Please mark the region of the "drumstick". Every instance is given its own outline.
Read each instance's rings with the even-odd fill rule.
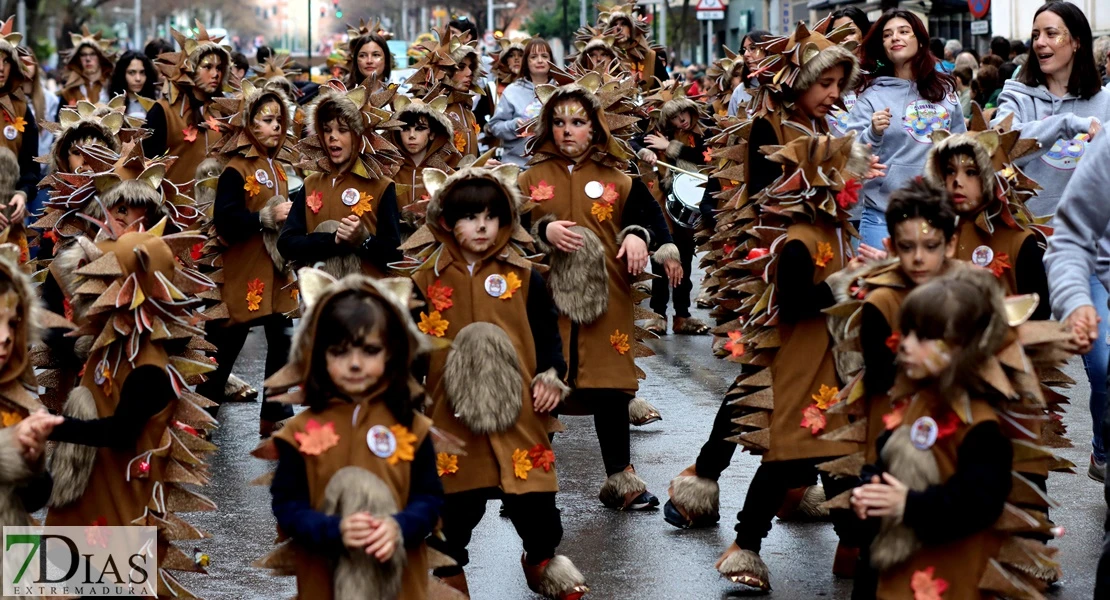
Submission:
[[[696,172],[692,172],[678,167],[664,162],[660,160],[656,160],[656,164],[666,167],[672,170],[676,171],[695,177],[704,181],[707,181],[709,177],[707,175]]]

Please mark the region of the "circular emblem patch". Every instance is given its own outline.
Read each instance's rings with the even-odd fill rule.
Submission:
[[[342,192],[341,200],[345,206],[352,206],[358,204],[360,197],[360,193],[354,188],[348,188]]]
[[[396,450],[397,443],[393,432],[388,428],[382,425],[375,425],[367,432],[367,443],[368,447],[373,454],[380,458],[388,458],[392,456]]]
[[[484,285],[485,289],[490,296],[495,297],[499,297],[507,291],[508,285],[505,277],[499,274],[492,274],[486,278]]]
[[[982,267],[987,267],[993,261],[994,255],[993,250],[988,246],[982,245],[977,247],[976,247],[972,254],[971,262],[977,266]]]
[[[600,181],[590,181],[585,186],[585,192],[588,197],[592,199],[600,199],[604,192],[604,187]]]
[[[935,420],[927,416],[916,419],[911,427],[910,434],[910,439],[913,446],[919,450],[927,450],[935,444],[938,436],[938,426]]]

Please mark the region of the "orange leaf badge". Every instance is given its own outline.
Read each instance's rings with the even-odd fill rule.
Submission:
[[[412,462],[415,450],[414,445],[418,437],[409,431],[406,427],[400,424],[397,424],[390,427],[390,431],[394,434],[396,441],[396,450],[386,461],[391,465],[395,465],[402,460]]]
[[[947,589],[949,585],[946,580],[934,577],[935,568],[931,566],[921,571],[915,571],[911,579],[911,588],[914,593],[914,600],[942,600],[942,595]]]
[[[827,421],[824,413],[815,403],[804,409],[801,424],[801,428],[809,428],[812,435],[816,435],[825,429]]]
[[[527,480],[529,471],[534,467],[527,451],[520,449],[515,449],[512,456],[514,470],[514,474],[518,479]]]
[[[447,452],[441,452],[437,454],[436,465],[438,476],[451,475],[458,472],[458,456],[446,453]]]
[[[550,471],[554,463],[555,458],[552,450],[538,443],[530,449],[528,453],[534,468],[541,468],[546,472]]]
[[[531,200],[538,202],[552,199],[554,196],[554,187],[548,184],[545,180],[541,180],[536,186],[529,186]]]
[[[190,142],[195,142],[197,135],[198,131],[196,127],[190,126],[182,130],[183,135],[185,141]]]
[[[605,183],[604,190],[600,200],[603,202],[612,205],[619,197],[619,196],[615,188],[615,184],[611,183]]]
[[[817,245],[817,254],[814,259],[815,265],[821,268],[825,268],[834,257],[834,254],[830,243],[822,242]]]
[[[510,272],[505,276],[506,284],[506,289],[499,297],[499,299],[506,300],[511,299],[514,294],[522,285],[520,278],[514,273]]]
[[[12,126],[17,132],[22,133],[25,131],[26,121],[22,117],[18,117],[14,120],[9,120]]]
[[[364,192],[360,194],[360,199],[351,209],[352,213],[361,218],[365,213],[372,211],[372,200],[375,198],[370,194]]]
[[[256,278],[249,282],[247,288],[246,300],[248,305],[248,310],[253,312],[259,310],[262,299],[262,294],[265,288],[265,284],[258,278]]]
[[[1006,270],[1012,269],[1007,253],[1000,253],[995,255],[994,259],[986,267],[993,273],[996,278],[1000,278]]]
[[[429,314],[421,312],[418,327],[421,332],[437,337],[443,337],[449,325],[449,321],[443,319],[439,311],[433,311]]]
[[[2,419],[3,427],[10,427],[17,424],[23,420],[23,416],[16,412],[0,411],[0,416]]]
[[[832,387],[821,384],[818,394],[811,395],[811,398],[816,402],[816,406],[822,410],[826,410],[839,402],[837,396],[840,390],[836,387]]]
[[[218,119],[211,115],[208,115],[205,120],[205,124],[208,129],[215,132],[220,132],[222,129],[222,125]]]
[[[426,295],[428,300],[432,305],[436,311],[444,311],[451,308],[453,304],[452,296],[454,291],[451,287],[442,284],[438,278],[433,284],[429,285]]]
[[[901,425],[903,421],[905,410],[908,404],[908,400],[904,399],[895,403],[892,412],[886,414],[882,417],[885,429],[889,431],[895,429]]]
[[[712,154],[711,150],[708,149],[703,152],[703,158],[704,162],[708,164],[712,162]]]
[[[308,195],[306,199],[306,206],[315,214],[317,215],[322,206],[322,193],[317,190]]]
[[[322,425],[314,419],[309,419],[303,432],[294,432],[294,437],[299,446],[299,450],[302,454],[314,456],[318,456],[338,444],[339,436],[335,432],[334,423],[329,422]]]
[[[460,130],[455,130],[453,142],[456,149],[461,153],[465,152],[467,145],[467,138],[464,132]]]
[[[622,333],[617,329],[610,337],[610,342],[615,351],[621,355],[626,354],[630,349],[628,334]]]
[[[599,201],[595,201],[592,205],[591,210],[591,214],[598,219],[599,222],[604,222],[612,217],[613,209],[612,204]]]
[[[244,190],[252,197],[258,195],[261,191],[261,185],[253,175],[249,175],[244,184]]]
[[[892,353],[897,354],[899,348],[902,340],[902,337],[900,331],[895,331],[888,337],[885,343],[887,347]]]
[[[741,341],[742,336],[742,332],[738,330],[728,332],[728,342],[726,342],[725,347],[726,351],[730,352],[730,356],[733,358],[738,358],[744,355],[745,351],[744,345]]]

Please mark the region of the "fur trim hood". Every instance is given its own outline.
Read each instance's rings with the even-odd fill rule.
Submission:
[[[202,23],[196,21],[197,35],[190,37],[175,29],[170,30],[181,51],[160,54],[155,63],[164,80],[163,95],[171,105],[176,104],[183,93],[196,94],[194,78],[200,61],[209,54],[215,54],[220,57],[222,65],[222,85],[228,85],[231,63],[229,50],[220,44],[222,37],[211,37]]]
[[[83,48],[90,48],[96,52],[99,60],[101,81],[107,82],[111,80],[112,74],[118,55],[112,51],[112,45],[116,42],[116,38],[103,38],[101,32],[91,33],[87,25],[83,25],[81,32],[74,32],[70,34],[71,48],[61,53],[61,60],[65,63],[65,67],[68,72],[64,89],[71,89],[83,85],[86,81],[80,59],[80,53]]]
[[[279,107],[281,123],[281,132],[277,148],[273,153],[272,158],[288,163],[292,162],[293,156],[288,131],[291,120],[291,116],[283,94],[277,90],[258,87],[249,81],[243,81],[240,90],[230,97],[214,98],[214,102],[223,115],[230,115],[220,122],[224,130],[224,135],[217,144],[217,153],[229,156],[239,155],[249,158],[262,156],[262,149],[251,131],[251,117],[268,102],[276,102]]]
[[[982,207],[986,208],[996,198],[995,171],[992,163],[991,152],[979,139],[977,132],[968,132],[944,137],[936,135],[931,149],[927,155],[924,176],[927,181],[940,188],[945,188],[945,177],[944,172],[948,162],[954,154],[962,154],[972,157],[979,172],[980,182],[983,195]]]
[[[18,49],[23,40],[23,34],[13,31],[16,17],[12,16],[0,24],[0,54],[6,55],[15,67],[15,71],[10,76],[10,90],[22,90],[25,83],[29,82],[30,78],[28,74],[27,65]],[[20,118],[23,115],[15,115]]]
[[[19,267],[20,248],[13,243],[0,244],[0,282],[5,282],[14,294],[16,313],[22,317],[12,336],[12,353],[0,372],[0,391],[3,397],[32,411],[40,405],[34,396],[38,389],[30,349],[40,341],[41,332],[44,327],[56,327],[66,321],[44,309],[29,275]],[[12,393],[7,391],[8,386],[14,383],[20,384],[21,388]]]
[[[69,171],[67,156],[73,144],[83,140],[94,139],[115,152],[122,150],[119,134],[125,123],[125,116],[106,107],[99,107],[86,101],[80,101],[75,108],[61,108],[58,123],[42,122],[40,126],[55,133],[55,142],[49,155],[49,165],[53,171],[63,173]]]
[[[844,64],[848,68],[847,89],[852,89],[859,76],[859,66],[853,50],[859,45],[854,42],[842,42],[853,31],[847,26],[830,31],[833,21],[828,16],[810,29],[801,21],[789,37],[776,37],[757,44],[765,53],[765,58],[757,65],[756,72],[760,73],[760,86],[753,94],[753,100],[750,105],[760,114],[773,110],[781,104],[791,105],[795,97],[813,84],[823,71],[837,64]]]
[[[353,135],[353,152],[357,152],[353,157],[352,172],[366,179],[375,179],[388,177],[394,166],[401,161],[401,152],[379,131],[397,128],[402,124],[391,117],[388,106],[394,100],[395,88],[391,86],[372,92],[361,85],[349,90],[339,81],[333,80],[320,88],[320,94],[307,109],[305,134],[297,147],[302,156],[299,166],[305,169],[333,173],[338,170],[329,158],[325,143],[321,137],[321,125],[318,116],[322,110],[336,115],[346,123]]]
[[[543,108],[534,129],[535,135],[527,142],[526,153],[535,155],[529,164],[535,164],[551,158],[561,157],[553,138],[553,122],[555,107],[566,100],[578,100],[595,122],[594,143],[590,151],[592,159],[623,170],[634,155],[626,141],[612,134],[613,127],[602,99],[597,92],[603,83],[603,75],[594,71],[576,82],[558,87],[550,85],[536,86],[537,97],[543,102]],[[625,126],[624,114],[616,116],[616,121],[622,130]]]
[[[404,115],[417,114],[425,116],[437,137],[436,143],[441,141],[437,138],[442,137],[444,142],[452,140],[454,135],[454,124],[445,112],[448,106],[448,100],[446,96],[441,96],[425,103],[421,98],[412,98],[402,95],[397,95],[394,100],[395,115],[393,120],[401,122]],[[437,149],[430,145],[427,153],[432,153]]]

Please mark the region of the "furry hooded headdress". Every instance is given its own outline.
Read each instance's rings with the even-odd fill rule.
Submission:
[[[196,90],[195,79],[200,62],[206,55],[215,54],[221,59],[221,85],[227,85],[231,66],[230,53],[227,48],[220,44],[222,37],[210,37],[204,25],[196,20],[197,34],[193,37],[189,37],[175,29],[171,29],[174,38],[180,47],[179,51],[161,54],[155,62],[164,80],[163,96],[173,105],[182,94],[193,94]]]
[[[417,50],[426,52],[419,62],[412,67],[416,72],[405,81],[412,86],[412,94],[428,98],[447,93],[452,104],[469,100],[473,94],[484,95],[484,91],[477,82],[486,76],[475,41],[463,42],[453,36],[449,27],[445,27],[435,30],[438,40],[435,44],[418,46]],[[465,91],[457,89],[451,85],[450,79],[460,63],[468,59],[472,62],[472,76],[471,87]]]
[[[670,128],[670,120],[685,112],[690,112],[692,119],[695,133],[701,133],[703,129],[699,120],[704,116],[703,105],[688,97],[688,86],[676,81],[669,86],[659,88],[651,95],[644,98],[644,105],[649,108],[649,113],[652,118],[652,127],[658,131],[665,131]]]
[[[842,42],[853,31],[848,25],[829,32],[833,21],[827,17],[810,29],[801,21],[789,37],[776,37],[757,44],[766,54],[753,72],[762,84],[753,95],[752,107],[760,114],[772,110],[781,104],[791,105],[797,96],[809,88],[825,70],[837,65],[844,65],[846,77],[845,91],[852,89],[859,77],[860,69],[858,60],[854,53],[857,42]]]
[[[97,142],[118,154],[121,148],[120,132],[126,123],[124,115],[107,106],[99,107],[87,101],[79,101],[75,107],[64,107],[60,110],[58,122],[41,122],[41,127],[55,134],[55,142],[48,156],[37,158],[40,162],[46,159],[53,172],[69,172],[68,156],[74,144],[86,145]]]
[[[87,25],[83,25],[81,32],[74,32],[70,34],[71,48],[61,53],[61,60],[65,63],[65,67],[68,71],[64,89],[78,87],[84,83],[84,72],[81,64],[80,53],[83,48],[90,48],[96,52],[101,69],[101,76],[103,81],[110,81],[115,63],[118,57],[116,53],[112,52],[112,45],[116,42],[116,38],[104,38],[100,32],[94,34],[90,32]]]
[[[0,107],[13,123],[23,119],[24,114],[17,114],[12,101],[12,95],[22,100],[25,96],[25,87],[30,80],[27,62],[23,58],[18,48],[23,39],[23,34],[13,31],[15,16],[5,20],[0,27],[0,57],[6,56],[12,66],[9,75],[9,80],[4,87],[10,91],[0,97]]]
[[[298,146],[302,159],[299,166],[305,169],[334,173],[340,169],[331,162],[322,134],[321,112],[343,121],[352,133],[352,172],[366,179],[376,179],[388,176],[393,166],[402,160],[400,152],[380,131],[395,128],[400,125],[388,108],[389,103],[394,100],[395,88],[390,86],[372,93],[366,87],[358,86],[349,90],[339,81],[333,80],[320,88],[320,93],[307,110],[305,135]]]
[[[568,64],[572,64],[585,72],[594,70],[591,66],[589,57],[590,53],[596,50],[603,51],[607,56],[604,69],[615,75],[622,70],[619,54],[615,47],[616,38],[611,31],[604,30],[601,26],[595,27],[587,25],[578,29],[575,34],[574,53],[567,57]]]
[[[11,293],[11,301],[6,301],[9,308],[14,308],[16,323],[11,333],[12,341],[11,353],[0,370],[0,407],[7,409],[18,407],[23,415],[43,407],[37,397],[39,384],[35,374],[36,362],[31,348],[39,343],[42,330],[47,327],[75,328],[68,321],[48,311],[43,307],[30,276],[19,266],[20,248],[12,243],[0,244],[0,288],[5,289],[0,299],[5,299]]]
[[[508,60],[514,52],[520,52],[522,56],[522,61],[527,58],[523,56],[524,48],[532,38],[515,38],[511,40],[505,37],[498,39],[499,46],[498,50],[490,55],[493,60],[492,73],[496,77],[498,82],[507,85],[514,81],[519,77],[519,73],[513,73],[508,64]]]
[[[277,102],[280,112],[281,134],[278,146],[271,156],[276,160],[292,164],[293,155],[288,132],[290,121],[289,109],[286,103],[284,94],[278,90],[259,87],[249,81],[243,81],[240,90],[228,97],[214,98],[213,101],[225,118],[218,120],[224,135],[217,143],[217,153],[229,156],[239,155],[249,158],[261,156],[260,146],[251,131],[252,121],[255,114],[268,102]]]

